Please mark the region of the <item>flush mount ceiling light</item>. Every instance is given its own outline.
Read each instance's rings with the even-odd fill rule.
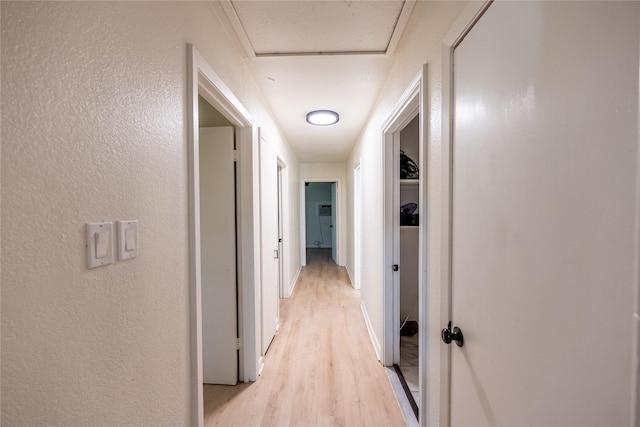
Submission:
[[[318,110],[310,112],[306,115],[306,121],[312,125],[323,126],[333,125],[339,121],[339,116],[336,112],[329,110]]]

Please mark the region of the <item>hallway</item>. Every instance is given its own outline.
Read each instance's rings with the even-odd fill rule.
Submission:
[[[280,328],[267,354],[267,362],[258,381],[233,387],[204,385],[205,426],[253,426],[262,425],[285,426],[401,426],[405,424],[384,368],[376,359],[361,312],[359,292],[352,290],[346,270],[332,263],[330,249],[309,249],[307,259],[307,266],[303,268],[292,297],[280,302]]]

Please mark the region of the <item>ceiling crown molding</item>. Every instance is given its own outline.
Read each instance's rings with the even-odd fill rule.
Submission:
[[[404,0],[403,4],[388,42],[384,50],[375,49],[371,50],[355,50],[319,51],[312,49],[301,49],[297,51],[289,51],[267,52],[256,53],[255,49],[247,33],[247,31],[234,5],[232,0],[220,0],[213,3],[213,7],[221,19],[237,46],[250,59],[277,57],[312,56],[325,56],[346,55],[353,56],[372,55],[376,56],[383,55],[393,55],[398,45],[417,0]]]

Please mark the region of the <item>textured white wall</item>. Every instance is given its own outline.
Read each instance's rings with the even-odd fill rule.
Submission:
[[[400,97],[420,71],[424,63],[428,64],[429,75],[427,80],[429,125],[428,134],[429,144],[427,178],[434,204],[429,205],[427,215],[430,226],[429,245],[433,248],[439,246],[441,183],[441,65],[442,39],[467,2],[417,2],[396,54],[396,61],[384,88],[366,126],[354,148],[347,163],[351,168],[361,157],[363,190],[363,228],[362,255],[363,262],[361,296],[370,318],[373,331],[381,344],[383,339],[383,279],[382,270],[383,256],[382,203],[383,199],[382,152],[382,128]],[[438,251],[432,251],[428,256],[428,282],[434,284],[440,284],[440,259]],[[425,391],[427,395],[437,395],[439,359],[433,358],[429,363],[426,374],[432,379],[429,383],[434,389]],[[440,319],[429,312],[428,345],[438,345]],[[440,301],[439,285],[428,288],[428,297],[433,301]],[[352,236],[348,234],[349,242],[348,268],[353,271],[353,247]],[[426,423],[430,425],[439,425],[437,411],[428,412]],[[351,173],[349,191],[352,195],[353,184]]]
[[[208,3],[200,2],[1,2],[2,117],[2,219],[2,422],[6,425],[190,425],[190,343],[189,322],[186,107],[187,43],[192,42],[245,106],[295,172],[289,176],[297,181],[297,161],[273,124],[241,56],[236,53]],[[139,219],[140,254],[136,259],[91,270],[85,269],[84,222],[113,221],[120,219]]]

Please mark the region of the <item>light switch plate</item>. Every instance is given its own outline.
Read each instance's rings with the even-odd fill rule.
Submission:
[[[138,220],[127,220],[125,221],[118,221],[119,237],[119,260],[126,260],[136,257],[138,254],[138,235],[137,230]]]
[[[113,223],[87,223],[86,228],[87,267],[90,269],[101,266],[107,265],[113,263],[113,256],[114,252],[113,245]]]

